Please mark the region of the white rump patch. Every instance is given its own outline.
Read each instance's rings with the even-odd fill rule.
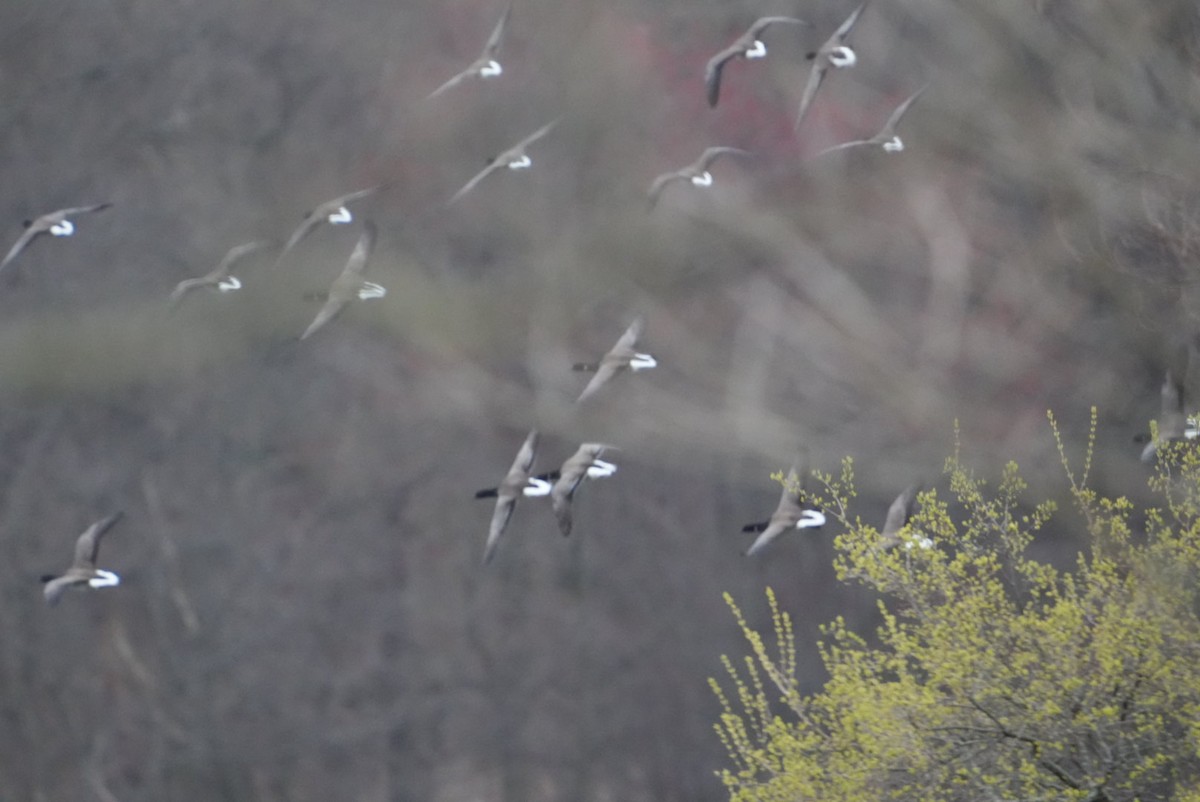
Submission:
[[[809,509],[803,511],[801,517],[796,524],[796,528],[813,528],[823,526],[826,521],[826,517],[822,511]]]
[[[360,300],[366,300],[380,298],[384,297],[387,292],[386,288],[376,283],[370,282],[363,282],[358,292],[358,296]]]
[[[592,479],[597,479],[611,477],[618,470],[616,465],[596,458],[588,468],[586,474],[587,478]]]
[[[712,185],[713,181],[711,174],[707,171],[706,171],[701,174],[691,178],[691,183],[696,186],[703,187],[707,187]]]
[[[479,71],[479,75],[483,78],[489,78],[497,76],[501,74],[503,70],[501,64],[495,60],[491,60],[483,67]]]
[[[511,161],[507,164],[507,168],[515,170],[528,168],[533,163],[528,155],[524,155],[519,159]]]
[[[220,292],[228,292],[235,291],[241,288],[242,284],[239,279],[233,276],[229,276],[217,283],[217,287]]]
[[[60,223],[54,224],[49,228],[49,232],[54,236],[71,236],[75,230],[73,223],[68,220],[64,220]]]
[[[630,368],[635,371],[653,368],[657,366],[657,362],[652,355],[641,353],[636,353],[630,362]]]
[[[328,216],[328,222],[335,225],[348,223],[352,221],[353,217],[348,207],[342,206],[335,212]]]
[[[853,67],[857,61],[857,56],[854,50],[847,46],[843,45],[833,49],[829,54],[829,62],[836,68]]]
[[[552,485],[549,481],[536,477],[528,477],[527,484],[523,489],[523,494],[527,497],[540,497],[549,495],[552,489]]]
[[[903,544],[904,551],[910,551],[916,548],[927,550],[931,549],[933,545],[933,541],[929,538],[925,536],[915,536]]]
[[[98,570],[96,576],[88,580],[88,585],[93,588],[100,588],[120,585],[120,579],[118,575],[112,572],[104,570]]]
[[[751,48],[747,49],[743,54],[746,59],[757,59],[765,57],[767,53],[766,45],[760,40],[756,40]]]
[[[883,150],[889,153],[900,152],[904,150],[904,145],[899,136],[893,136],[893,138],[882,145]]]

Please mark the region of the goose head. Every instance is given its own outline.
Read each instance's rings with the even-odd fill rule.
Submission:
[[[490,78],[500,75],[503,71],[500,63],[494,60],[491,60],[478,71],[481,78]]]
[[[899,136],[894,136],[889,140],[881,145],[885,152],[892,153],[904,151],[904,146],[903,142]]]
[[[696,186],[703,187],[707,187],[712,185],[713,179],[710,172],[706,171],[691,177],[691,183]]]
[[[367,300],[385,297],[387,289],[377,283],[364,281],[358,292],[358,298],[361,300]]]
[[[552,485],[548,480],[537,477],[529,477],[526,484],[523,489],[523,494],[527,497],[540,497],[549,495],[552,489]]]
[[[529,156],[523,154],[520,158],[508,161],[507,168],[515,170],[524,169],[531,166],[532,162]]]
[[[217,283],[217,287],[220,292],[228,292],[235,291],[241,288],[242,284],[238,278],[234,276],[229,276]]]
[[[64,220],[49,227],[49,232],[54,236],[70,236],[74,233],[75,229],[72,222],[68,220]]]
[[[657,366],[657,361],[652,355],[643,353],[635,353],[629,364],[631,369],[635,371],[653,368]]]
[[[747,59],[757,59],[765,57],[767,53],[766,45],[760,40],[755,40],[752,46],[743,52],[743,56]]]
[[[828,54],[829,63],[836,68],[843,68],[855,66],[857,60],[857,56],[854,50],[847,46],[842,45],[832,49]]]
[[[120,584],[120,579],[118,575],[110,571],[97,569],[96,574],[88,580],[88,585],[93,588],[98,588],[116,586]]]
[[[345,206],[341,206],[340,208],[328,216],[328,222],[335,225],[344,224],[351,222],[353,217],[349,209]]]

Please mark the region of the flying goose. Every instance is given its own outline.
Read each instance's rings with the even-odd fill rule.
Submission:
[[[535,428],[529,432],[507,474],[497,489],[495,508],[491,521],[484,556],[484,564],[490,562],[493,557],[499,541],[511,518],[517,500],[520,495],[544,495],[550,492],[549,483],[544,481],[537,486],[540,492],[530,492],[529,487],[530,474],[535,458],[539,434]]]
[[[552,505],[562,534],[567,537],[570,533],[573,525],[571,503],[575,492],[585,478],[595,479],[609,477],[616,473],[617,467],[612,463],[598,459],[605,451],[616,447],[600,443],[584,443],[561,465],[560,475],[551,492]]]
[[[96,568],[96,560],[101,538],[122,516],[123,512],[118,512],[92,524],[79,536],[76,542],[73,561],[70,567],[60,575],[43,575],[40,580],[44,583],[43,594],[48,605],[55,605],[69,587],[80,587],[86,585],[92,588],[114,587],[120,583],[120,577],[113,572]]]
[[[496,59],[498,55],[506,26],[512,10],[512,4],[510,3],[499,20],[486,43],[482,53],[471,65],[444,83],[427,96],[426,100],[432,99],[469,78],[474,77],[486,79],[498,76],[502,73],[502,66]]]
[[[1168,369],[1161,391],[1161,412],[1157,428],[1158,438],[1146,444],[1140,458],[1142,462],[1149,464],[1154,462],[1161,444],[1172,441],[1195,439],[1200,433],[1200,428],[1184,413],[1183,390],[1181,384],[1174,380],[1172,374]]]
[[[681,180],[689,180],[694,185],[700,187],[707,187],[712,185],[713,179],[709,169],[714,162],[723,155],[750,155],[748,151],[732,147],[717,146],[707,148],[695,162],[680,169],[659,175],[652,183],[648,192],[649,201],[651,208],[656,204],[661,193],[668,184]]]
[[[80,207],[68,207],[44,214],[32,220],[24,221],[25,230],[0,263],[0,271],[17,257],[34,239],[43,234],[59,237],[71,236],[76,231],[69,217],[81,214],[98,212],[108,208],[112,205],[109,201],[99,204]]]
[[[907,524],[914,510],[917,496],[923,486],[919,482],[905,489],[892,503],[889,508],[880,537],[880,544],[883,549],[889,549],[901,544],[900,532]],[[911,550],[914,546],[924,549],[932,548],[932,540],[925,536],[917,536],[904,544],[904,550]]]
[[[841,68],[852,67],[857,61],[856,52],[844,43],[859,17],[870,0],[864,0],[818,50],[807,55],[813,62],[801,101],[794,128],[798,129],[829,68]]]
[[[730,45],[713,56],[707,63],[705,73],[705,82],[707,90],[707,99],[710,107],[715,107],[719,99],[720,84],[724,67],[732,59],[739,57],[749,60],[763,58],[767,53],[766,47],[759,37],[763,35],[767,28],[776,23],[798,24],[807,26],[809,23],[799,19],[785,16],[770,16],[760,18],[751,25],[749,29]]]
[[[652,355],[635,351],[634,346],[644,330],[645,320],[643,316],[638,316],[631,324],[611,349],[601,359],[598,363],[578,363],[572,366],[573,370],[583,372],[594,372],[594,375],[575,402],[581,403],[594,394],[620,371],[628,369],[635,372],[656,367],[657,363]]]
[[[312,322],[301,336],[301,340],[306,339],[339,314],[348,303],[355,299],[366,300],[384,297],[387,290],[380,285],[363,279],[362,275],[375,243],[376,227],[372,221],[368,220],[364,222],[362,233],[343,270],[331,285],[326,301]]]
[[[269,241],[261,240],[235,246],[231,248],[212,271],[201,277],[181,281],[172,292],[169,299],[172,304],[178,304],[189,291],[202,287],[214,287],[220,292],[224,293],[238,290],[243,286],[238,278],[230,274],[233,264],[245,256],[270,245]]]
[[[346,194],[320,204],[305,214],[302,222],[294,231],[288,239],[276,260],[275,264],[276,268],[294,247],[320,224],[327,222],[333,225],[340,225],[352,222],[353,216],[349,209],[348,204],[376,193],[381,189],[382,184]]]
[[[512,147],[489,159],[486,167],[472,178],[447,201],[446,206],[452,205],[460,198],[471,190],[492,172],[506,167],[512,170],[526,169],[532,165],[532,161],[525,151],[527,147],[547,134],[560,121],[556,119],[547,124],[522,140]]]
[[[860,146],[881,146],[884,151],[890,153],[904,151],[904,144],[902,140],[896,133],[896,128],[900,120],[909,108],[928,87],[927,85],[922,87],[896,107],[879,132],[868,139],[848,141],[820,151],[817,156],[844,149]]]
[[[784,486],[778,506],[768,521],[749,524],[742,528],[742,532],[756,532],[761,533],[744,554],[752,556],[762,551],[779,536],[790,529],[818,528],[824,525],[826,517],[819,507],[805,507],[802,502],[803,489],[808,470],[806,459],[802,455],[794,461],[784,482]]]

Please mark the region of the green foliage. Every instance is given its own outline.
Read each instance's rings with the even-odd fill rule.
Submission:
[[[1086,486],[1095,439],[1095,411],[1081,475],[1076,477],[1051,417],[1074,503],[1091,533],[1091,544],[1069,572],[1029,558],[1026,548],[1056,511],[1049,500],[1030,508],[1019,501],[1027,489],[1014,463],[1006,465],[994,489],[965,467],[956,451],[945,465],[953,505],[933,490],[924,492],[897,548],[882,549],[877,529],[848,515],[854,475],[848,459],[839,478],[813,473],[819,489],[807,495],[846,527],[837,540],[838,577],[864,583],[880,592],[881,623],[872,646],[838,619],[825,627],[819,651],[830,676],[822,691],[806,697],[798,691],[795,644],[790,620],[768,589],[774,634],[772,647],[747,622],[731,597],[726,598],[752,649],[741,665],[724,657],[727,680],[709,680],[724,710],[716,727],[733,764],[719,774],[736,802],[935,800],[1200,800],[1200,452],[1186,445],[1168,444],[1150,484],[1165,503],[1145,512],[1145,525],[1134,530],[1132,505],[1124,498],[1105,499]],[[930,549],[903,548],[922,535],[934,541]]]

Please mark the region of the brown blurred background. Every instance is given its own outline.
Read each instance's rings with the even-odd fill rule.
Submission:
[[[1132,439],[1156,414],[1164,368],[1187,360],[1197,314],[1200,13],[1191,0],[899,0],[872,4],[853,33],[859,66],[830,74],[798,135],[791,126],[808,67],[804,59],[852,10],[849,2],[516,0],[496,81],[467,83],[426,104],[422,98],[476,56],[504,7],[497,2],[13,0],[0,5],[0,241],[16,241],[22,220],[64,206],[112,200],[112,210],[78,219],[75,237],[38,240],[0,276],[0,595],[0,798],[16,800],[364,800],[715,800],[725,796],[712,773],[724,763],[705,677],[720,673],[718,655],[746,650],[720,596],[728,590],[764,625],[762,588],[770,583],[796,618],[807,687],[821,683],[816,627],[839,613],[869,633],[876,603],[863,589],[836,584],[831,565],[836,528],[783,538],[760,559],[746,560],[741,525],[768,515],[779,494],[769,477],[804,443],[821,469],[855,457],[862,519],[880,523],[889,499],[914,479],[936,484],[958,420],[966,459],[987,477],[1015,458],[1041,496],[1062,497],[1065,483],[1044,414],[1054,408],[1075,456],[1082,452],[1090,404],[1101,411],[1095,486],[1143,499],[1146,473]],[[354,208],[382,232],[367,276],[389,288],[386,299],[355,305],[309,341],[295,342],[353,245],[359,226],[321,227],[273,271],[271,252],[246,260],[241,293],[192,295],[172,314],[165,299],[178,280],[206,272],[232,245],[264,236],[282,240],[316,202],[382,181],[389,188]],[[545,431],[539,465],[547,471],[587,438],[620,444],[618,476],[581,489],[573,537],[563,540],[543,500],[521,502],[494,563],[479,565],[491,506],[470,496],[500,479],[532,424]],[[62,568],[86,523],[118,508],[128,514],[105,542],[100,564],[123,575],[122,587],[44,606],[36,576]],[[658,370],[618,379],[582,411],[570,403],[586,380],[567,366],[602,354],[640,311]],[[798,14],[814,27],[769,30],[767,60],[728,66],[718,109],[704,105],[703,63],[762,14]],[[753,160],[718,162],[710,191],[675,184],[649,214],[644,192],[656,174],[685,164],[714,143],[753,150]],[[560,114],[564,122],[531,150],[533,170],[495,174],[448,211],[441,206],[489,157]],[[927,81],[931,86],[901,124],[902,155],[864,148],[812,159],[824,146],[873,134],[898,102]],[[1067,505],[1038,541],[1039,554],[1065,563],[1078,547],[1078,524]]]

